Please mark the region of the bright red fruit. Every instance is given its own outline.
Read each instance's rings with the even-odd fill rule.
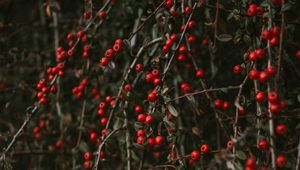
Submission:
[[[191,153],[191,159],[195,161],[199,160],[199,159],[201,155],[201,153],[199,151],[195,150]]]
[[[258,148],[264,151],[268,150],[269,144],[267,140],[263,139],[261,139],[258,144]]]
[[[93,155],[91,152],[85,152],[84,156],[85,160],[91,160]]]
[[[278,124],[276,127],[275,131],[277,135],[281,135],[282,136],[286,134],[287,132],[287,126],[284,124]]]
[[[278,157],[277,155],[276,161],[276,165],[281,168],[285,167],[287,163],[287,159],[285,155],[279,155]]]
[[[155,145],[159,145],[158,146],[162,145],[165,141],[165,137],[163,136],[156,136],[155,139]]]
[[[261,91],[259,91],[258,93],[257,91],[256,97],[256,101],[262,102],[265,98],[265,93]]]
[[[205,73],[203,69],[198,69],[196,72],[196,77],[200,78],[204,78],[205,77]]]
[[[210,150],[210,146],[207,144],[203,144],[200,149],[201,152],[204,153],[204,154],[209,152]]]

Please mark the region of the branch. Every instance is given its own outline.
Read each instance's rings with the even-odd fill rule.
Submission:
[[[274,126],[273,115],[270,111],[270,104],[268,101],[268,111],[270,120],[269,121],[269,125],[270,141],[270,145],[274,147],[270,147],[271,158],[272,164],[272,169],[275,170],[276,170],[276,157],[274,148],[275,147],[274,137]],[[271,29],[272,27],[272,14],[271,1],[269,1],[268,10],[269,8],[269,14],[268,29]],[[267,46],[268,56],[268,67],[271,66],[271,59],[272,61],[271,52],[271,47],[269,41],[268,42]],[[268,82],[267,87],[268,95],[270,91],[270,82]]]
[[[195,92],[186,94],[178,97],[175,97],[175,98],[168,101],[166,102],[170,102],[178,100],[189,96],[193,96],[198,95],[204,93],[210,92],[221,91],[227,90],[240,89],[240,85],[236,86],[232,86],[217,88],[211,89],[207,89],[200,91]]]
[[[95,170],[99,169],[98,168],[98,166],[100,159],[100,155],[101,151],[105,144],[108,139],[113,135],[118,132],[127,128],[128,127],[122,127],[114,130],[106,136],[100,145],[98,146],[97,153],[95,160],[95,164],[93,168]]]
[[[30,121],[32,118],[37,109],[38,109],[39,105],[39,104],[35,106],[34,106],[31,111],[26,117],[26,118],[23,123],[19,129],[13,137],[13,138],[9,144],[5,149],[1,155],[0,160],[1,161],[3,161],[5,158],[6,153],[10,150],[15,143],[17,138],[18,138],[27,126]],[[31,108],[29,106],[29,108],[27,110]]]

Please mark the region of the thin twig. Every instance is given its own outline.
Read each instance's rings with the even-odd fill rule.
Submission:
[[[126,127],[122,127],[117,129],[116,129],[111,132],[103,139],[102,143],[98,146],[97,153],[95,160],[95,163],[93,169],[96,170],[98,169],[98,167],[100,159],[100,154],[102,149],[106,143],[108,139],[109,139],[116,133],[122,130],[126,129]]]
[[[177,97],[168,101],[169,102],[175,101],[186,97],[189,96],[193,96],[205,93],[210,92],[222,91],[227,90],[240,89],[240,86],[229,86],[227,87],[216,88],[210,89],[206,89],[204,90],[191,93],[187,93],[187,94]]]
[[[271,158],[272,164],[272,169],[275,170],[276,170],[276,157],[274,148],[275,147],[274,137],[274,126],[273,115],[270,110],[270,104],[268,101],[268,111],[270,119],[269,121],[269,125],[270,141],[270,145],[274,147],[270,147]],[[271,29],[272,27],[273,22],[272,19],[272,12],[271,1],[269,1],[268,10],[269,10],[269,14],[268,29]],[[271,66],[271,59],[272,61],[271,52],[271,47],[269,41],[268,42],[267,46],[268,58],[268,67]],[[268,82],[267,87],[268,94],[269,94],[271,90],[270,83],[271,82]]]
[[[17,138],[21,135],[24,130],[25,129],[32,118],[34,114],[37,110],[39,108],[39,104],[37,105],[36,106],[32,108],[31,112],[28,114],[27,114],[26,118],[23,123],[19,129],[13,137],[13,138],[9,144],[5,149],[1,155],[0,160],[1,161],[3,161],[5,158],[6,153],[10,150],[15,143]]]
[[[280,77],[280,73],[282,61],[283,53],[283,40],[284,36],[285,20],[285,15],[284,11],[282,11],[281,16],[281,21],[280,38],[279,49],[277,68],[278,67],[277,73],[275,77],[275,87],[274,87],[277,92],[278,89],[278,82]]]
[[[235,120],[233,126],[234,126],[233,130],[234,128],[234,139],[236,139],[238,134],[238,127],[237,123],[238,125],[239,115],[239,109],[241,108],[240,104],[240,100],[242,93],[244,87],[248,79],[248,75],[246,75],[246,76],[240,85],[240,86],[237,97],[236,98],[235,104],[236,108],[235,115]],[[235,157],[236,150],[235,145],[233,145],[233,153]]]

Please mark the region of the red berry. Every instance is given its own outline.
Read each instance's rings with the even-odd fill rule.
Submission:
[[[146,75],[146,82],[151,83],[149,82],[153,82],[154,78],[153,74],[149,73],[147,74]]]
[[[116,39],[115,42],[115,44],[117,44],[121,46],[121,48],[124,44],[124,41],[121,39]]]
[[[269,44],[272,46],[276,46],[280,43],[279,42],[277,37],[272,37],[274,38],[270,39]]]
[[[156,136],[155,139],[155,145],[159,146],[163,144],[165,140],[165,137],[163,136]]]
[[[82,37],[84,34],[85,33],[81,30],[77,32],[77,36],[78,38],[82,38]]]
[[[268,95],[268,101],[273,104],[274,103],[278,103],[279,99],[279,97],[278,93],[274,91],[270,91]]]
[[[284,124],[278,124],[276,127],[275,131],[277,135],[281,135],[281,136],[286,134],[287,132],[287,126]]]
[[[262,71],[261,73],[260,71],[259,80],[262,82],[267,82],[268,81],[270,76],[268,72],[266,71]]]
[[[245,108],[241,106],[238,110],[238,113],[242,115],[246,114],[246,109]]]
[[[126,84],[124,87],[124,88],[127,92],[131,92],[133,87],[132,86],[131,84]]]
[[[256,15],[257,11],[257,6],[255,4],[251,4],[248,9],[248,15],[251,16],[252,16]]]
[[[257,91],[256,97],[256,101],[262,102],[265,98],[265,93],[261,91],[259,91],[258,93]]]
[[[278,157],[277,155],[276,161],[276,165],[281,168],[285,167],[287,163],[287,159],[285,155],[279,155]]]
[[[94,155],[90,152],[85,152],[84,156],[85,160],[91,160],[93,156]]]
[[[105,11],[99,11],[98,16],[100,19],[104,20],[105,19],[107,15]]]
[[[203,69],[198,69],[196,72],[196,77],[200,78],[204,78],[205,77],[205,73]]]
[[[101,135],[104,137],[106,137],[109,131],[107,130],[109,129],[104,129],[101,131]]]
[[[203,39],[201,43],[202,45],[207,46],[208,44],[208,39]]]
[[[266,40],[270,40],[272,37],[272,31],[265,29],[264,29],[261,34],[262,38]]]
[[[106,107],[106,103],[104,102],[102,102],[98,105],[100,109],[105,109]]]
[[[272,2],[276,5],[281,5],[285,2],[282,0],[272,0]]]
[[[58,150],[62,148],[63,144],[63,141],[59,139],[60,140],[57,140],[55,144],[55,148]]]
[[[101,65],[105,67],[106,66],[108,65],[110,61],[109,58],[105,57],[104,57],[102,58],[101,59]]]
[[[85,11],[83,15],[84,19],[86,20],[90,19],[91,15],[91,13],[87,11]]]
[[[184,9],[184,13],[187,14],[191,14],[193,10],[192,7],[188,6],[187,5]]]
[[[278,113],[281,109],[279,104],[275,103],[276,104],[271,104],[270,108],[270,112],[273,113]]]
[[[101,117],[103,117],[105,114],[105,110],[103,109],[98,109],[98,110],[97,114]]]
[[[91,161],[85,161],[84,163],[84,167],[85,169],[89,169],[93,166],[92,165]]]
[[[107,49],[105,53],[105,56],[109,58],[115,57],[114,56],[115,54],[113,49]]]
[[[101,118],[100,122],[102,126],[105,126],[107,124],[108,120],[108,118],[104,117],[102,118]]]
[[[273,75],[277,72],[277,68],[274,66],[270,66],[267,68],[267,72],[271,75]]]
[[[169,53],[170,49],[168,46],[163,46],[163,53],[165,54]]]
[[[67,39],[70,41],[74,39],[74,35],[71,33],[70,32],[67,36]],[[56,50],[59,52],[57,53],[61,53],[63,50],[63,48],[62,47],[59,47],[60,50]]]
[[[249,78],[253,80],[254,80],[259,78],[260,72],[258,70],[254,69],[250,70],[249,74]]]
[[[145,136],[146,134],[145,130],[141,129],[142,130],[138,130],[137,135],[138,136]]]
[[[179,49],[179,53],[182,54],[186,54],[188,52],[188,48],[184,45],[181,45]]]
[[[175,42],[179,39],[177,35],[178,34],[172,34],[170,37],[170,39],[174,42]]]
[[[280,101],[279,104],[281,109],[285,109],[286,107],[286,103],[284,101]]]
[[[224,101],[223,104],[223,106],[222,106],[224,110],[226,110],[230,108],[231,107],[231,103],[227,101]]]
[[[281,31],[280,28],[281,27],[275,26],[272,28],[272,36],[277,37],[279,37]]]
[[[148,146],[150,147],[154,147],[155,145],[155,139],[153,138],[149,138],[148,141]]]
[[[239,63],[237,66],[236,64],[233,68],[233,72],[236,74],[241,74],[243,69],[241,65]]]
[[[145,122],[145,123],[149,125],[154,123],[154,117],[152,115],[148,115],[147,117],[146,115]]]
[[[106,102],[110,103],[113,99],[111,96],[107,96],[105,99]]]
[[[90,134],[90,140],[93,142],[97,141],[98,137],[97,133],[93,132]]]
[[[214,102],[215,107],[220,108],[224,107],[223,106],[223,101],[219,99],[216,99]]]
[[[114,4],[115,4],[119,1],[117,0],[113,0],[111,1],[113,5]]]
[[[258,148],[264,151],[268,150],[269,144],[267,140],[263,139],[261,139],[260,141],[259,139]]]
[[[114,44],[113,49],[114,53],[117,54],[121,52],[122,51],[122,47],[118,44]]]
[[[185,54],[179,54],[177,58],[179,62],[184,62],[186,57]]]
[[[33,131],[35,135],[36,134],[41,132],[40,131],[39,127],[35,127]]]
[[[157,95],[153,93],[150,93],[148,96],[148,101],[153,102],[157,100]]]
[[[154,69],[152,72],[152,74],[154,77],[158,77],[160,73],[158,69]]]
[[[136,67],[136,71],[139,72],[143,71],[143,64],[137,64]]]
[[[192,44],[196,42],[196,37],[193,35],[189,35],[187,40],[188,42],[188,43]]]
[[[195,161],[196,161],[200,158],[201,154],[199,151],[195,150],[191,153],[191,159]]]
[[[44,120],[40,120],[39,123],[39,127],[41,128],[45,128],[46,124],[46,121]]]
[[[154,155],[154,157],[159,158],[161,157],[162,153],[163,152],[158,151],[153,153]]]
[[[137,120],[139,122],[145,122],[146,118],[146,115],[144,114],[139,114]]]
[[[189,30],[193,29],[196,25],[196,21],[192,20],[188,22],[187,29]]]
[[[172,39],[167,39],[166,44],[165,42],[165,46],[167,46],[169,48],[173,46],[173,42]]]
[[[169,8],[173,7],[174,3],[173,0],[166,0],[165,2],[165,6],[167,6]]]
[[[296,53],[296,57],[300,60],[300,51],[299,49]]]
[[[227,147],[228,149],[232,149],[234,144],[232,140],[229,140],[227,143]]]
[[[138,136],[137,141],[138,144],[142,145],[144,143],[145,137],[146,136]]]
[[[207,144],[203,144],[200,149],[201,152],[204,153],[204,154],[209,152],[210,150],[210,146]]]
[[[57,91],[57,87],[58,86],[55,85],[51,86],[50,91],[51,93],[55,94]]]
[[[154,78],[153,83],[155,86],[158,86],[162,84],[162,82],[161,78]]]
[[[249,60],[254,61],[256,61],[258,58],[258,56],[256,52],[250,52],[249,55]]]
[[[255,169],[256,165],[256,158],[252,156],[253,157],[249,157],[246,162],[246,166],[251,168],[254,169]]]
[[[141,105],[137,105],[135,108],[135,113],[141,113],[143,111],[143,107]]]
[[[258,59],[262,59],[264,56],[264,52],[265,54],[264,49],[256,49],[255,53],[256,53]]]

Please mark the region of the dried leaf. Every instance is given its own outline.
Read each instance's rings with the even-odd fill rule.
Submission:
[[[218,35],[216,38],[220,41],[223,42],[227,42],[231,40],[232,40],[233,36],[232,38],[232,35],[228,34],[220,34],[222,35]]]

